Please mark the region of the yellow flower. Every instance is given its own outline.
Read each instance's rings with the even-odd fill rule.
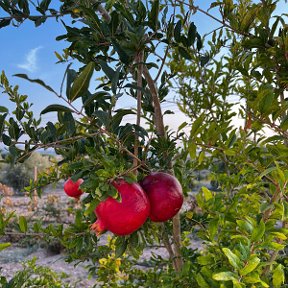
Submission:
[[[115,261],[115,265],[119,267],[121,264],[121,258],[117,258]]]
[[[106,258],[103,258],[99,259],[99,264],[103,266],[106,265],[107,261],[107,259]]]
[[[73,8],[73,13],[76,14],[80,12],[80,10],[76,8],[74,10]]]

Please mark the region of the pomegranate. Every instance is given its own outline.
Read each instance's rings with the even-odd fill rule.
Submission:
[[[106,200],[102,202],[96,207],[95,212],[98,219],[90,228],[95,231],[97,235],[101,234],[103,231],[108,230],[119,236],[128,235],[137,230],[142,226],[148,217],[150,212],[150,205],[146,193],[142,189],[140,185],[136,183],[129,184],[123,179],[115,181],[111,184],[117,189],[122,199],[119,201],[109,196]]]
[[[80,178],[75,182],[74,183],[70,177],[64,184],[64,190],[67,195],[74,198],[79,199],[83,192],[79,187],[84,181],[84,180]]]
[[[181,207],[183,203],[183,194],[181,185],[177,179],[173,176],[169,174],[162,172],[154,172],[147,176],[142,180],[140,184],[146,193],[147,193],[151,208],[149,218],[154,222],[163,222],[168,220],[177,214]]]

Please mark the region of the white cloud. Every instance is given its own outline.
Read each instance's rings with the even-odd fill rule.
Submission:
[[[25,61],[23,64],[19,64],[17,65],[18,67],[28,71],[30,72],[34,72],[38,69],[37,64],[37,54],[40,49],[44,47],[40,46],[35,48],[34,48],[29,51],[25,57]]]

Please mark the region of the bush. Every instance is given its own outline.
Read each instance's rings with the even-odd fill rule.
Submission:
[[[2,288],[7,288],[11,287],[16,288],[28,288],[33,287],[46,288],[50,287],[57,288],[73,288],[68,284],[63,283],[61,279],[62,279],[68,276],[63,273],[59,274],[47,267],[40,266],[36,266],[36,258],[23,263],[23,270],[16,273],[13,278],[9,282],[4,276],[0,277],[0,283]]]
[[[18,163],[14,165],[2,164],[0,167],[0,182],[13,188],[17,192],[23,191],[24,187],[28,186],[31,179],[34,179],[34,167],[38,167],[38,173],[42,173],[46,169],[51,166],[51,163],[48,156],[43,156],[39,153],[33,153],[30,158],[29,158],[23,163]]]

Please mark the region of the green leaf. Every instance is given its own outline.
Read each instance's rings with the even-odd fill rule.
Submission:
[[[283,233],[279,232],[270,232],[270,235],[274,236],[276,238],[283,240],[287,240],[287,236]]]
[[[0,113],[8,113],[9,111],[6,107],[2,106],[0,106]]]
[[[9,122],[10,124],[8,129],[9,135],[12,139],[18,140],[18,139],[20,135],[20,131],[21,131],[16,121],[11,117],[10,116]]]
[[[204,186],[201,187],[202,192],[204,195],[205,200],[207,201],[213,198],[213,194],[212,193],[209,189]]]
[[[192,59],[191,55],[190,55],[188,50],[180,46],[179,45],[178,49],[181,56],[188,60],[192,60]]]
[[[208,230],[211,241],[213,241],[218,231],[219,223],[219,219],[215,218],[215,219],[210,220],[208,227]]]
[[[154,0],[152,4],[151,13],[149,13],[149,24],[151,28],[155,31],[157,30],[159,15],[159,0]]]
[[[202,49],[203,45],[203,43],[201,37],[197,32],[196,34],[197,41],[196,46],[198,51],[200,51]]]
[[[275,98],[273,87],[270,85],[262,85],[259,89],[258,95],[257,95],[259,110],[262,114],[266,115],[270,113],[272,108],[273,108],[274,96]]]
[[[187,122],[183,122],[178,128],[178,131],[180,131],[188,125],[188,123]]]
[[[110,17],[111,15],[111,20],[109,24],[111,31],[111,35],[114,35],[115,34],[120,23],[120,19],[119,14],[118,12],[114,10],[114,11],[111,12]]]
[[[282,287],[282,286],[285,282],[285,277],[284,268],[282,264],[280,264],[274,269],[273,274],[273,286],[274,288],[278,288]]]
[[[254,21],[255,21],[257,10],[258,12],[258,7],[253,8],[255,9],[247,9],[247,11],[242,19],[240,26],[240,29],[245,32],[246,32],[250,29],[249,28],[253,22]]]
[[[198,160],[199,165],[201,165],[205,158],[205,151],[202,150],[199,155]]]
[[[39,6],[42,10],[43,12],[47,11],[48,8],[51,2],[51,0],[42,0]]]
[[[75,121],[73,117],[71,112],[64,112],[63,123],[69,136],[72,136],[76,131]]]
[[[110,67],[108,65],[106,62],[100,59],[97,60],[97,61],[100,65],[102,69],[110,81],[112,81],[116,72]]]
[[[135,114],[132,110],[128,109],[117,109],[119,110],[115,111],[116,113],[117,114],[113,115],[111,123],[112,125],[112,130],[115,131],[119,126],[124,116],[127,115]]]
[[[206,277],[204,278],[201,273],[197,273],[195,277],[197,282],[199,286],[199,287],[204,288],[211,288],[211,287],[205,280]]]
[[[0,243],[0,251],[1,251],[11,246],[11,243],[7,242],[5,243]]]
[[[52,92],[58,96],[58,94],[54,91],[56,90],[54,90],[42,80],[38,79],[31,79],[25,74],[15,74],[12,76],[15,76],[26,80],[33,83],[36,83],[47,89],[48,91]]]
[[[100,110],[98,110],[93,113],[94,117],[95,115],[100,121],[102,126],[103,124],[106,128],[107,127],[110,125],[110,121],[109,114],[107,112]]]
[[[217,273],[213,274],[212,278],[217,281],[233,281],[237,280],[237,275],[235,273],[229,272],[219,272],[221,273]]]
[[[13,19],[1,19],[0,22],[0,29],[9,25],[10,25],[10,24],[12,20]]]
[[[56,51],[54,51],[55,56],[56,56],[59,61],[63,61],[63,59],[61,55]]]
[[[235,151],[231,149],[225,149],[224,152],[227,156],[235,156],[236,155],[236,151]]]
[[[116,248],[115,251],[115,257],[117,258],[123,255],[127,248],[128,242],[124,237],[118,237],[115,243]]]
[[[214,257],[211,255],[207,255],[205,256],[201,256],[197,257],[197,262],[200,264],[204,266],[209,265],[215,263]]]
[[[76,78],[74,81],[70,91],[69,98],[70,96],[69,100],[73,101],[81,96],[88,89],[91,77],[92,77],[95,65],[95,63],[93,62],[89,62],[82,71]]]
[[[244,268],[240,270],[240,274],[244,276],[250,273],[254,270],[255,270],[258,265],[259,264],[261,260],[255,255],[251,257],[250,257],[246,264]]]
[[[10,137],[8,135],[4,134],[2,135],[2,139],[3,143],[7,146],[10,146],[12,142]]]
[[[260,240],[263,236],[265,232],[265,224],[263,220],[261,218],[261,221],[260,221],[258,226],[253,228],[251,237],[251,241],[255,241],[256,242]]]
[[[66,95],[67,99],[68,99],[72,98],[70,97],[71,87],[73,83],[77,76],[77,72],[73,69],[70,69],[71,64],[69,64],[66,69]]]
[[[1,115],[0,116],[0,139],[3,137],[1,137],[4,130],[5,124],[5,119],[8,114],[6,113]]]
[[[259,176],[259,178],[262,178],[267,175],[276,170],[277,170],[277,167],[275,166],[273,167],[271,167],[262,172]]]
[[[232,252],[229,248],[222,248],[222,250],[225,255],[228,259],[229,263],[235,268],[240,270],[241,262],[238,256]]]
[[[187,44],[190,46],[194,44],[193,43],[195,42],[197,32],[197,28],[194,23],[195,22],[192,22],[189,27],[188,34]]]
[[[201,114],[194,122],[192,126],[191,133],[191,137],[196,136],[199,131],[199,129],[203,123],[204,121],[205,115],[203,114]]]
[[[179,43],[181,42],[181,36],[182,22],[183,21],[179,20],[176,25],[174,31],[174,37],[176,42]]]
[[[195,159],[196,158],[197,146],[194,142],[195,141],[191,142],[193,141],[189,141],[188,145],[188,149],[189,155],[191,159]]]
[[[21,232],[26,233],[28,229],[27,224],[26,218],[24,216],[20,216],[19,219],[19,227]]]
[[[88,107],[92,102],[96,100],[96,101],[100,101],[111,97],[109,93],[105,91],[99,91],[101,92],[97,92],[93,94],[88,98],[87,99],[83,104],[84,107]]]
[[[46,108],[42,110],[40,114],[45,114],[49,112],[72,112],[72,110],[68,107],[61,105],[57,104],[53,104],[46,107]]]
[[[288,128],[288,115],[286,115],[281,122],[280,127],[282,129],[286,131]]]
[[[30,13],[29,7],[28,0],[18,0],[18,5],[21,10],[22,10],[24,14],[29,15]]]
[[[285,248],[286,246],[285,244],[281,244],[276,242],[270,242],[268,246],[277,251],[279,251]]]
[[[116,42],[116,40],[112,40],[113,47],[119,56],[120,60],[125,64],[129,64],[130,61],[130,57],[129,56],[125,51],[119,44],[119,43]]]
[[[203,67],[209,62],[210,58],[211,57],[207,54],[205,55],[200,57],[200,61],[201,67]]]

